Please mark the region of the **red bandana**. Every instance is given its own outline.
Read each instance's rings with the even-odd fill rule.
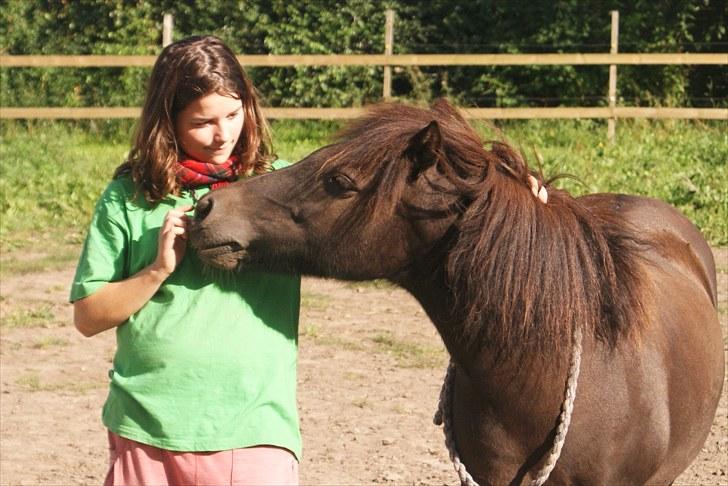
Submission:
[[[224,186],[237,179],[237,157],[233,156],[222,164],[204,163],[192,159],[180,160],[177,169],[177,177],[182,186],[187,189],[192,189],[206,185],[210,185],[212,190]]]

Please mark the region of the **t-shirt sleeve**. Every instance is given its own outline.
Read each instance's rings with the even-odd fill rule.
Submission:
[[[292,165],[291,163],[285,160],[281,159],[277,159],[271,164],[272,168],[272,170],[276,170],[285,168]]]
[[[125,224],[124,211],[126,200],[126,195],[119,184],[112,182],[98,201],[94,211],[88,232],[79,260],[70,293],[70,302],[74,302],[92,294],[105,284],[109,282],[122,280],[127,277],[126,272],[126,266],[128,247],[128,231]]]

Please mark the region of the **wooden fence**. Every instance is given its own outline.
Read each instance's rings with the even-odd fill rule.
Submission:
[[[241,55],[237,57],[243,66],[273,67],[294,66],[382,66],[384,70],[383,99],[391,98],[391,68],[395,66],[467,66],[546,65],[609,65],[608,107],[594,107],[464,108],[463,113],[467,118],[490,119],[587,118],[609,118],[609,140],[614,139],[614,126],[618,118],[671,118],[728,120],[728,108],[634,107],[617,106],[617,65],[728,65],[728,53],[618,53],[618,12],[612,12],[612,29],[610,53],[572,54],[392,54],[393,36],[393,14],[388,10],[386,17],[384,54],[320,55]],[[151,67],[157,56],[101,56],[97,55],[69,56],[2,55],[0,59],[0,68],[37,67]],[[0,107],[0,119],[37,118],[128,118],[140,116],[140,108],[132,107],[53,107],[28,107],[22,108]],[[335,119],[354,118],[362,113],[363,108],[265,108],[268,118],[317,119]],[[164,16],[164,44],[171,42],[172,17]]]
[[[728,54],[668,53],[619,53],[607,54],[596,53],[592,54],[429,54],[335,55],[241,55],[237,57],[243,66],[273,67],[296,66],[479,66],[540,65],[728,65]],[[576,107],[536,108],[473,108],[465,111],[475,118],[607,118],[613,115],[622,118],[691,118],[728,119],[728,109],[716,108],[651,108],[621,107],[615,106],[599,108]],[[53,56],[6,56],[0,56],[0,67],[151,67],[157,56]],[[32,107],[22,108],[0,107],[0,118],[113,118],[136,117],[140,109],[124,107],[74,108],[65,107],[53,108]],[[345,118],[356,117],[362,110],[358,108],[269,108],[270,113],[275,117],[314,118]]]

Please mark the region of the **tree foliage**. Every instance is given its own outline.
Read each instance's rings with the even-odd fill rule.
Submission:
[[[174,14],[174,39],[196,34],[216,34],[240,54],[316,54],[383,53],[385,8],[396,11],[394,53],[490,53],[609,52],[611,9],[620,11],[620,52],[728,52],[728,7],[725,0],[611,0],[513,0],[506,2],[491,0],[413,2],[405,0],[347,0],[189,0],[185,2],[136,0],[6,0],[0,16],[0,37],[3,54],[157,54],[161,48],[161,25],[164,12]],[[608,66],[554,66],[430,67],[395,67],[393,83],[394,96],[406,99],[427,100],[444,94],[468,106],[605,105]],[[2,106],[139,106],[149,68],[2,68]],[[382,67],[289,67],[281,68],[248,68],[267,104],[274,106],[356,106],[378,101],[382,91]],[[620,66],[618,87],[621,103],[628,105],[723,106],[728,105],[728,68],[724,66]]]

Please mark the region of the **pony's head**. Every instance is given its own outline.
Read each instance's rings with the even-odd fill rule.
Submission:
[[[216,191],[200,201],[193,230],[193,240],[203,260],[230,270],[246,265],[262,266],[270,270],[289,270],[347,279],[396,278],[441,246],[443,238],[454,236],[453,224],[489,186],[489,172],[497,173],[530,205],[538,204],[529,192],[527,168],[518,155],[504,144],[494,144],[491,150],[486,150],[481,139],[456,110],[443,99],[426,109],[391,102],[377,106],[337,135],[333,143],[316,151],[289,168],[241,182]]]
[[[521,156],[507,145],[496,141],[488,148],[455,108],[443,100],[426,109],[393,103],[376,106],[341,132],[332,144],[321,148],[291,167],[240,182],[212,192],[199,202],[191,231],[192,242],[204,262],[231,270],[248,267],[354,280],[389,278],[416,293],[418,288],[440,289],[450,320],[464,324],[463,337],[476,347],[488,341],[504,351],[527,341],[554,345],[565,342],[576,325],[593,329],[598,336],[612,343],[638,319],[638,266],[634,265],[634,235],[610,206],[587,205],[549,186],[549,204],[543,204],[531,193],[528,168]]]

